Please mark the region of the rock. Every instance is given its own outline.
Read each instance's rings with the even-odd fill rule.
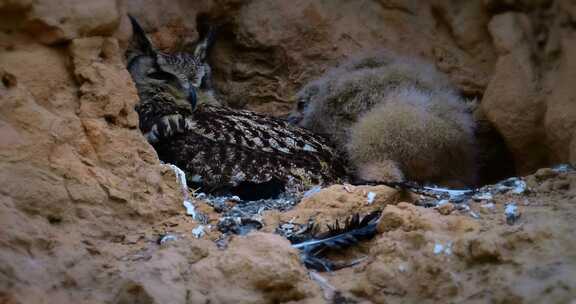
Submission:
[[[566,162],[570,160],[570,155],[575,153],[569,144],[575,140],[576,128],[576,94],[573,85],[576,81],[576,47],[576,35],[572,33],[563,34],[560,42],[561,46],[561,53],[557,65],[558,69],[554,74],[549,76],[550,85],[549,89],[551,93],[546,99],[546,114],[544,120],[544,125],[546,132],[547,143],[551,152],[550,156],[552,163]]]
[[[455,209],[455,208],[454,204],[450,203],[446,203],[439,206],[438,206],[437,210],[440,214],[444,215],[448,215],[454,211]]]
[[[494,263],[498,263],[502,261],[502,257],[500,251],[495,243],[489,240],[479,239],[472,239],[468,240],[461,240],[455,243],[454,250],[455,254],[465,259],[468,263],[475,264]]]
[[[27,6],[27,12],[21,26],[38,40],[46,44],[54,44],[66,42],[75,38],[100,35],[101,36],[110,36],[116,29],[120,20],[119,1],[115,0],[106,0],[90,3],[84,1],[74,0],[61,0],[56,3],[48,0],[36,1],[31,5]]]
[[[28,17],[48,23],[70,14],[76,15],[59,30],[48,27],[39,29],[35,39],[24,36],[13,23],[7,25],[10,30],[3,31],[0,52],[0,135],[0,179],[2,183],[0,217],[1,243],[22,244],[0,253],[0,265],[13,265],[12,274],[0,280],[16,286],[11,294],[16,302],[31,303],[42,301],[47,297],[61,303],[78,302],[79,294],[53,291],[55,286],[79,286],[83,290],[88,282],[94,282],[106,263],[121,253],[116,248],[127,232],[181,212],[181,194],[173,176],[165,175],[154,152],[137,129],[138,121],[133,108],[137,100],[136,92],[122,61],[122,53],[115,38],[74,38],[81,35],[110,34],[115,30],[116,2],[106,1],[93,4],[65,1],[61,3],[65,9],[55,7],[45,1],[18,8],[19,12],[30,12]],[[4,16],[9,5],[4,2],[0,5],[0,15]],[[73,40],[69,45],[50,46],[42,45]],[[5,48],[4,41],[10,41],[15,47]],[[24,29],[31,19],[22,19]],[[26,281],[26,286],[17,284]]]
[[[481,103],[481,108],[503,137],[514,158],[517,170],[521,173],[527,173],[545,164],[544,135],[540,127],[544,105],[541,98],[536,90],[537,74],[536,67],[532,64],[531,37],[531,26],[530,21],[526,15],[518,13],[505,13],[494,17],[490,22],[489,27],[495,44],[500,55],[492,78],[487,88]]]
[[[157,303],[146,291],[141,285],[133,282],[126,282],[121,288],[114,301],[115,304],[128,304],[132,303],[153,304]]]
[[[379,221],[378,227],[378,231],[381,233],[395,230],[403,226],[405,223],[402,212],[400,212],[398,208],[393,206],[389,206],[391,207],[386,208],[384,212]]]
[[[311,219],[315,219],[315,224],[323,228],[327,224],[333,224],[336,220],[343,221],[347,218],[356,213],[363,216],[375,210],[381,209],[390,204],[394,204],[404,198],[398,190],[385,186],[362,186],[340,185],[334,185],[325,188],[314,194],[308,197],[303,198],[299,204],[297,209],[289,210],[282,213],[274,212],[266,212],[264,220],[269,225],[266,231],[272,232],[278,223],[291,221],[301,224],[305,224]],[[369,204],[368,197],[369,193],[374,193],[374,200]]]
[[[217,250],[213,243],[207,240],[200,240],[189,237],[182,236],[182,238],[159,245],[155,244],[143,251],[125,255],[122,269],[122,278],[111,277],[117,280],[111,290],[116,292],[115,303],[134,303],[140,300],[144,303],[186,303],[186,301],[203,302],[207,301],[202,289],[198,286],[199,282],[195,281],[189,285],[183,281],[190,281],[192,267],[205,260],[212,258]]]
[[[445,218],[436,216],[439,214],[434,210],[422,208],[406,202],[402,202],[397,205],[388,205],[384,210],[378,225],[377,230],[381,233],[397,230],[408,232],[413,231],[426,231],[440,229],[450,229],[456,231],[474,231],[478,229],[476,224],[470,219],[463,220],[457,217],[449,217]]]
[[[540,168],[542,169],[538,169],[534,174],[534,175],[538,181],[541,181],[552,178],[558,175],[558,173],[552,169],[550,168]]]
[[[304,299],[312,295],[309,290],[319,291],[308,279],[305,268],[300,264],[297,250],[291,247],[288,241],[277,235],[262,233],[252,233],[246,236],[234,238],[226,251],[220,251],[217,255],[203,260],[194,265],[192,269],[198,283],[198,288],[217,302],[262,303],[296,301]]]

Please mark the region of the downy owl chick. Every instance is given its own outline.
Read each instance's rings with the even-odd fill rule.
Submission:
[[[448,78],[431,64],[412,58],[407,58],[385,52],[365,56],[350,61],[327,72],[318,79],[309,83],[298,94],[298,108],[290,119],[298,125],[318,132],[330,138],[349,158],[356,177],[360,180],[379,181],[394,181],[409,180],[453,186],[473,185],[476,180],[476,151],[474,133],[474,123],[469,105],[459,97]]]
[[[188,181],[203,191],[213,193],[233,193],[244,199],[255,199],[273,197],[284,191],[293,192],[304,190],[312,185],[334,183],[345,175],[343,161],[325,138],[281,120],[248,111],[238,110],[208,103],[197,103],[197,95],[207,68],[206,56],[208,41],[200,40],[193,54],[163,54],[154,49],[151,43],[136,21],[132,19],[134,32],[133,47],[128,53],[128,67],[138,90],[140,101],[136,108],[140,118],[140,128],[157,152],[162,161],[175,164],[186,172]]]

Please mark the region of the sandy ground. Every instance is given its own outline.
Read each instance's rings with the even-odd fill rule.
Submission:
[[[215,249],[214,243],[193,238],[191,231],[199,225],[188,216],[178,216],[126,238],[138,240],[127,246],[132,253],[115,261],[116,267],[131,267],[150,275],[151,269],[159,267],[163,272],[180,270],[166,265],[171,254],[183,249],[196,251],[188,277],[202,278],[199,285],[210,289],[193,291],[217,302],[227,302],[236,297],[241,302],[274,302],[278,301],[356,303],[404,303],[408,302],[443,303],[569,303],[576,299],[576,238],[573,233],[576,217],[576,172],[542,169],[531,176],[490,186],[462,202],[454,203],[444,200],[428,200],[416,194],[408,195],[384,186],[360,186],[336,185],[322,190],[306,198],[295,208],[286,212],[265,211],[261,219],[264,232],[252,232],[245,236],[229,235],[224,237],[216,230],[219,215],[199,199],[194,203],[207,215],[206,234],[201,239],[215,240],[221,249]],[[377,209],[383,209],[376,238],[329,255],[332,260],[343,262],[361,259],[358,265],[331,272],[318,273],[304,269],[298,261],[296,251],[283,239],[272,234],[280,223],[306,224],[311,218],[320,225],[331,224],[356,212],[364,214]],[[272,278],[271,286],[263,287],[259,278]],[[176,240],[164,237],[163,246],[155,243],[164,235],[174,236]],[[241,276],[247,285],[229,281]],[[137,264],[145,258],[147,266]],[[418,206],[425,202],[435,207]],[[151,285],[145,280],[138,284]],[[206,282],[207,277],[216,281]],[[186,280],[174,284],[186,284]]]

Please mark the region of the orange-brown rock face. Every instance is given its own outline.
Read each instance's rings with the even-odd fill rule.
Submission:
[[[573,31],[561,25],[563,21],[572,18],[569,14],[570,6],[567,2],[558,1],[553,3],[546,9],[538,9],[529,14],[517,12],[508,12],[497,14],[490,21],[489,28],[498,54],[498,58],[493,75],[481,103],[481,108],[503,137],[513,156],[518,172],[528,173],[545,164],[570,161],[570,145],[576,126],[576,91],[567,83],[573,83],[576,79],[573,69],[574,63],[574,47],[576,40]]]
[[[0,293],[10,290],[19,303],[39,303],[45,297],[50,302],[74,302],[81,296],[73,292],[74,286],[85,286],[86,282],[100,280],[106,265],[105,261],[115,254],[124,240],[124,233],[179,212],[181,208],[180,191],[170,170],[160,166],[154,151],[143,139],[137,128],[138,118],[133,108],[137,100],[137,95],[122,61],[122,54],[115,39],[99,37],[83,38],[72,37],[79,34],[72,31],[56,40],[66,39],[66,44],[50,47],[37,42],[56,43],[43,38],[33,39],[16,30],[1,33],[2,48],[0,52],[0,180],[2,184],[0,212],[0,241],[3,249],[0,255]],[[101,20],[95,16],[96,27],[108,25],[108,17]],[[92,8],[87,14],[97,13],[99,8]],[[39,15],[44,8],[35,6]],[[68,286],[72,289],[62,289],[58,286]],[[61,12],[45,3],[51,9]]]
[[[569,1],[480,1],[324,1],[208,0],[194,1],[112,0],[96,1],[0,0],[0,303],[268,303],[272,302],[319,303],[340,293],[359,302],[394,303],[423,301],[444,302],[569,302],[575,295],[573,218],[576,195],[576,180],[572,174],[556,174],[544,169],[527,179],[532,195],[502,195],[492,204],[471,204],[479,219],[449,203],[436,209],[411,205],[410,198],[391,188],[336,185],[305,199],[297,208],[286,213],[272,212],[264,214],[264,232],[231,239],[226,250],[219,250],[211,240],[193,238],[191,231],[199,224],[185,215],[180,189],[170,168],[163,166],[138,130],[138,118],[133,109],[138,96],[121,57],[131,33],[126,13],[134,15],[163,50],[176,50],[195,40],[197,23],[204,17],[220,26],[211,59],[217,96],[229,104],[278,115],[286,114],[293,106],[293,95],[301,86],[341,60],[358,53],[385,48],[431,60],[454,81],[463,95],[479,98],[478,114],[497,130],[512,155],[518,172],[530,172],[545,164],[569,161],[576,165],[576,118],[574,4]],[[314,216],[319,224],[329,224],[354,212],[366,213],[375,209],[384,209],[376,238],[342,254],[343,259],[368,257],[357,266],[323,275],[332,287],[320,289],[299,261],[298,252],[283,239],[271,234],[281,220],[304,222]],[[516,201],[522,214],[519,224],[507,225],[502,212],[510,199]],[[157,239],[166,233],[176,239],[158,244]],[[219,234],[213,229],[207,236],[215,239]]]

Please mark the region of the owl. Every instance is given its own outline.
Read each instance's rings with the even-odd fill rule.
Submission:
[[[188,182],[206,192],[216,194],[232,194],[246,200],[277,197],[281,193],[297,193],[315,185],[324,185],[340,181],[346,175],[345,162],[327,139],[282,120],[248,111],[233,109],[210,102],[204,102],[198,98],[200,92],[208,90],[210,71],[206,56],[214,35],[202,34],[192,53],[165,54],[156,50],[135,19],[131,18],[134,33],[127,55],[128,69],[136,86],[140,100],[136,107],[140,122],[140,129],[150,144],[154,147],[162,161],[176,165],[186,172]]]
[[[329,70],[319,78],[308,83],[297,94],[298,104],[290,119],[293,123],[325,135],[336,144],[337,148],[347,155],[354,178],[359,181],[396,182],[408,180],[457,187],[476,185],[478,164],[474,122],[471,112],[471,104],[461,98],[447,76],[438,71],[434,65],[415,58],[400,56],[388,51],[382,51],[350,59],[338,67]]]

